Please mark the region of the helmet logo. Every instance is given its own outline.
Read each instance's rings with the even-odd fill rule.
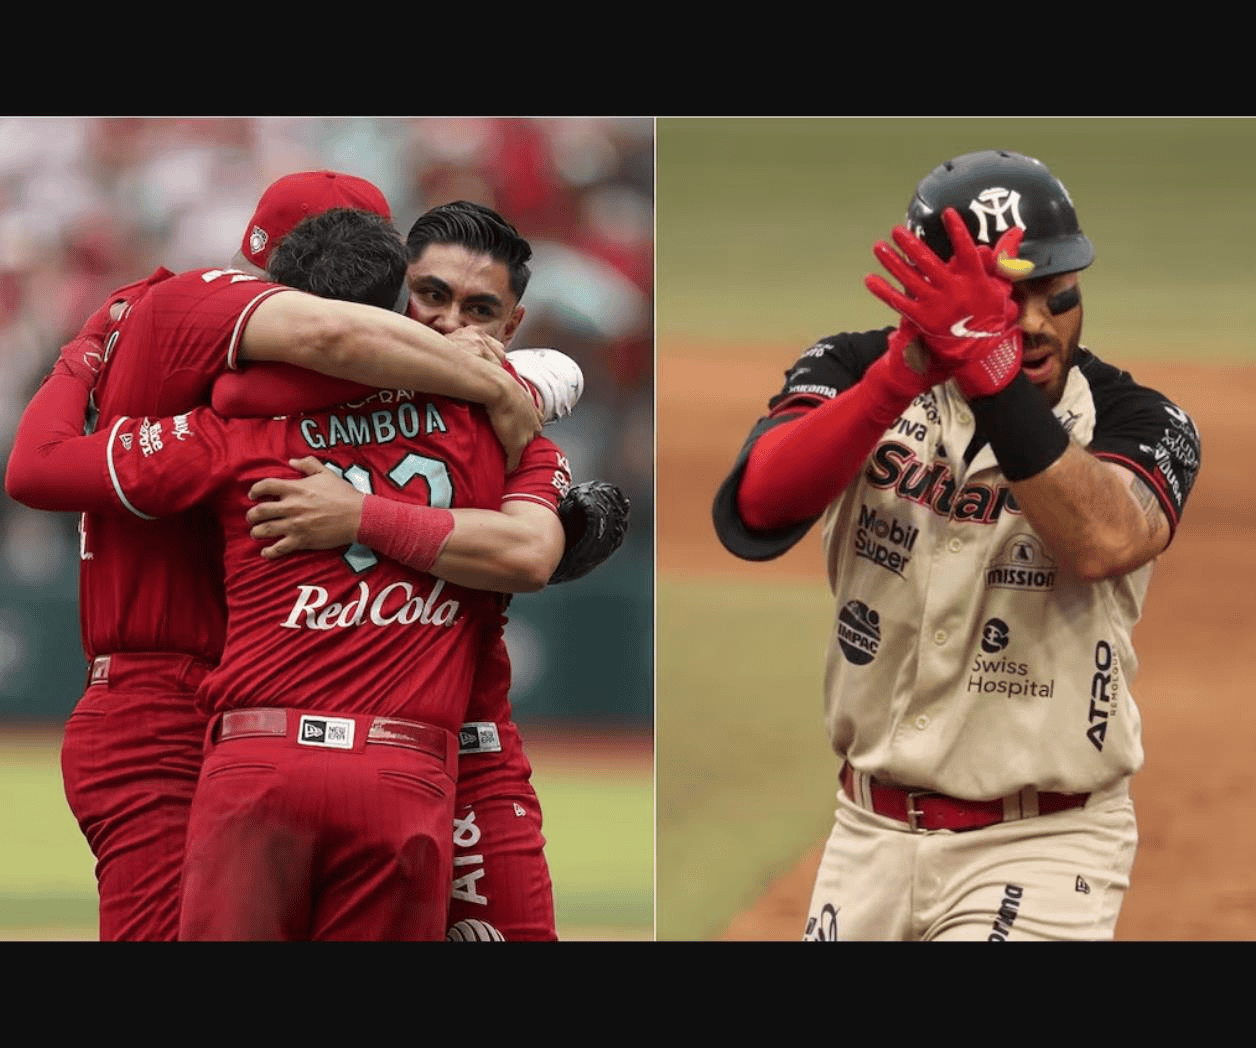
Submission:
[[[1019,213],[1020,195],[1018,191],[993,186],[981,192],[969,205],[969,209],[976,214],[980,223],[977,240],[986,243],[992,243],[987,224],[987,216],[996,219],[994,231],[1001,234],[1010,228],[1006,216],[1010,215],[1013,224],[1022,229],[1027,229]]]
[[[268,241],[268,235],[260,226],[254,226],[250,236],[249,244],[251,252],[256,255],[261,253],[265,247]]]

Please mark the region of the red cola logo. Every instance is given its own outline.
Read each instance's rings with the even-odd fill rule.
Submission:
[[[459,600],[447,599],[438,604],[437,600],[445,584],[443,580],[436,580],[430,594],[425,595],[409,582],[393,582],[374,595],[365,581],[358,581],[356,598],[343,604],[331,601],[328,590],[318,585],[299,585],[297,598],[282,624],[284,628],[322,630],[355,627],[368,624],[378,626],[419,624],[450,627],[456,622],[460,604]]]

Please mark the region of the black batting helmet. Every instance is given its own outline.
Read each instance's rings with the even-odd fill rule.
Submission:
[[[988,150],[960,155],[938,166],[918,184],[907,213],[907,226],[945,261],[953,251],[940,216],[945,208],[953,207],[963,218],[976,243],[993,246],[1005,231],[1017,225],[1026,230],[1018,255],[1035,263],[1034,278],[1084,269],[1094,261],[1094,246],[1080,229],[1071,198],[1062,183],[1039,160],[1008,150]]]

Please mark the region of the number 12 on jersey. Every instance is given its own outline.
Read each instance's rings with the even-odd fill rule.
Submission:
[[[434,508],[451,509],[453,498],[452,482],[445,462],[410,451],[385,475],[399,489],[403,489],[419,476],[425,480],[428,491],[428,505]],[[334,463],[324,462],[325,466],[363,494],[374,494],[372,476],[369,470],[355,463],[343,469]],[[347,549],[342,558],[355,574],[360,574],[375,566],[379,557],[367,547],[356,542]]]

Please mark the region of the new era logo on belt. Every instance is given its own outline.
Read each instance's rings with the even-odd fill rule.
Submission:
[[[459,734],[459,755],[477,753],[490,753],[501,752],[501,745],[497,725],[493,722],[470,722],[462,724]]]
[[[299,724],[298,742],[303,745],[348,749],[353,749],[355,722],[348,718],[337,718],[302,715]]]

